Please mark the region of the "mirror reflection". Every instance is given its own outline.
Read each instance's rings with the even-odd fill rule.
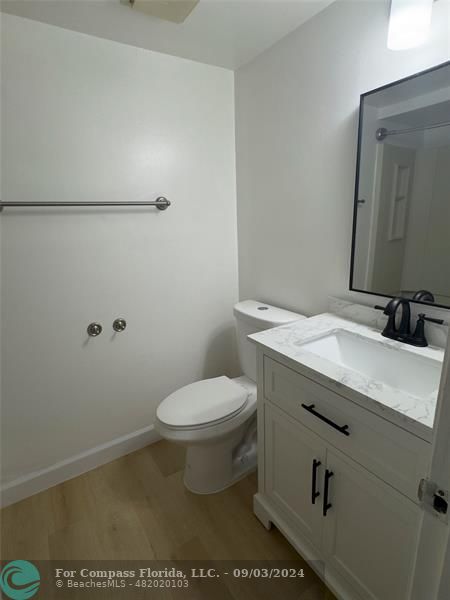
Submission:
[[[436,68],[361,96],[360,121],[351,282],[351,289],[389,296],[403,296],[450,307],[450,62]]]

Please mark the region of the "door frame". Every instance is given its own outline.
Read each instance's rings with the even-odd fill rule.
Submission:
[[[374,176],[371,199],[371,206],[370,225],[368,246],[367,259],[365,278],[365,289],[370,289],[372,282],[374,269],[375,253],[376,240],[378,229],[381,178],[384,153],[384,144],[377,144],[375,153]]]
[[[411,600],[419,600],[425,598],[429,600],[447,600],[450,587],[450,515],[447,523],[424,510],[416,559],[413,584],[411,595]],[[431,461],[428,478],[437,483],[440,488],[450,491],[450,335],[448,335],[439,391],[433,432]]]

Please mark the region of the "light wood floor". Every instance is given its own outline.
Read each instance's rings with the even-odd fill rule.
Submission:
[[[310,600],[333,600],[334,596],[329,592],[279,532],[274,528],[268,533],[252,513],[252,497],[256,489],[256,475],[251,475],[222,493],[205,496],[193,495],[185,489],[182,482],[184,459],[183,450],[177,446],[161,441],[6,508],[2,510],[1,531],[2,559],[104,560],[299,560],[308,576],[295,587],[291,586],[289,595],[282,595],[283,599]]]

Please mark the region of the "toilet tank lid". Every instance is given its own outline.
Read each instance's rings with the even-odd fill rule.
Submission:
[[[308,318],[303,315],[277,307],[271,305],[266,303],[254,300],[245,300],[237,303],[234,307],[235,317],[250,321],[254,326],[266,329],[279,326],[285,324],[298,320]]]

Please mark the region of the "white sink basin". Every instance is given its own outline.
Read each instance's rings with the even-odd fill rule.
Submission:
[[[442,364],[438,361],[422,356],[410,351],[391,348],[382,343],[348,331],[340,329],[309,342],[304,342],[298,345],[303,349],[345,368],[422,399],[438,391]]]

